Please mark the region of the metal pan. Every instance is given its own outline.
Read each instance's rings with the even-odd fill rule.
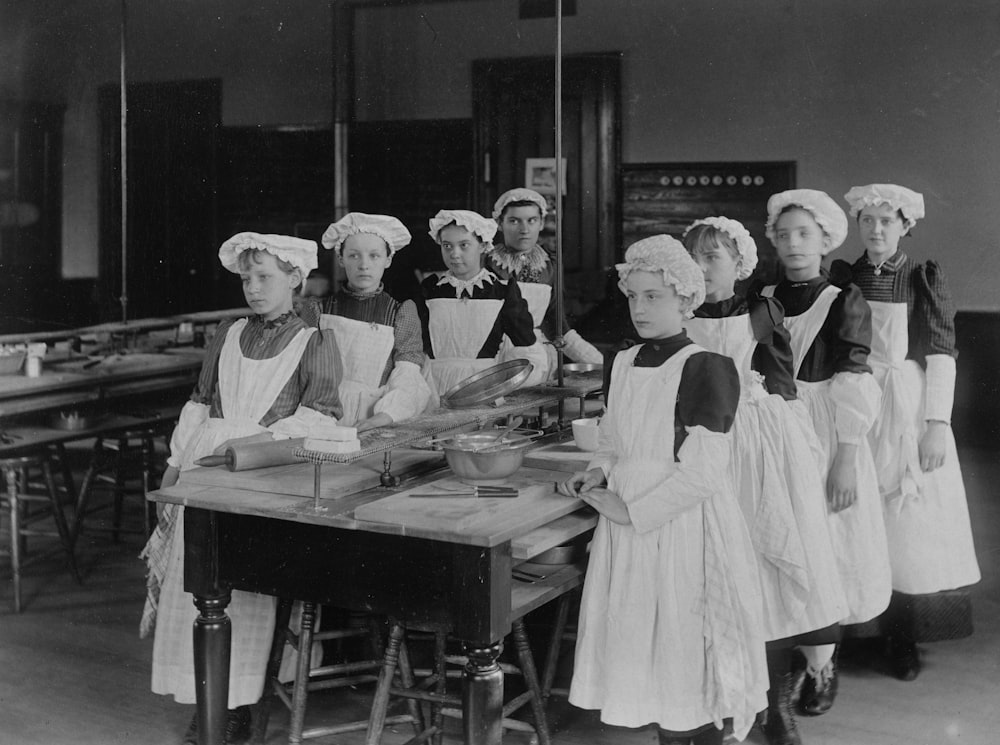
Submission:
[[[461,381],[445,393],[441,398],[441,403],[450,408],[466,408],[490,403],[512,392],[522,385],[533,369],[533,365],[526,359],[518,359],[492,366]]]

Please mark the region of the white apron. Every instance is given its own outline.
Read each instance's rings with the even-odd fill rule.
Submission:
[[[837,513],[828,512],[827,516],[834,552],[847,600],[848,612],[841,621],[848,624],[860,623],[873,619],[887,608],[891,595],[891,575],[888,558],[888,549],[874,463],[868,444],[863,438],[857,449],[857,499],[852,506]],[[827,476],[837,451],[836,406],[830,394],[831,379],[817,382],[796,381],[798,396],[807,407],[821,447],[822,458],[819,465],[825,492]],[[784,324],[790,333],[796,379],[806,354],[815,340],[840,289],[832,285],[825,288],[810,308],[800,315],[784,317]],[[762,294],[771,296],[774,289],[770,285]]]
[[[830,538],[827,520],[824,482],[815,464],[820,447],[805,406],[800,401],[786,401],[779,395],[768,395],[761,375],[750,367],[756,344],[749,314],[724,318],[694,318],[684,321],[690,338],[703,348],[733,358],[741,379],[741,398],[733,426],[733,458],[729,466],[757,556],[763,598],[765,639],[771,642],[836,624],[846,615],[847,605]]]
[[[635,728],[653,722],[667,729],[683,731],[733,716],[736,735],[742,738],[766,703],[767,676],[760,616],[760,591],[750,540],[729,479],[723,478],[724,488],[657,529],[642,533],[600,517],[594,536],[582,602],[570,702],[581,708],[600,709],[602,722]],[[613,371],[611,406],[602,423],[619,449],[607,485],[627,503],[658,487],[664,500],[672,499],[668,479],[677,467],[673,457],[675,401],[685,361],[702,349],[690,344],[657,368],[632,367],[639,345],[618,355]],[[712,469],[712,462],[693,464],[696,468]],[[689,438],[701,436],[695,427]]]
[[[181,472],[194,467],[194,460],[210,453],[226,440],[266,431],[259,423],[296,370],[314,329],[302,329],[278,356],[263,360],[250,360],[242,355],[238,341],[247,319],[240,319],[230,328],[219,359],[218,382],[224,419],[210,417],[193,436],[181,460]],[[198,613],[191,594],[184,592],[184,550],[183,507],[168,505],[177,511],[171,542],[169,564],[160,594],[153,654],[152,691],[159,694],[172,694],[178,703],[196,703],[192,628]],[[232,638],[228,708],[252,704],[260,698],[264,682],[266,662],[273,638],[276,605],[274,597],[234,590],[227,611],[232,623]]]
[[[428,329],[435,357],[427,361],[424,374],[432,391],[441,396],[465,378],[496,364],[496,358],[476,358],[493,329],[504,303],[503,299],[435,298],[427,300],[429,315]]]
[[[920,467],[918,445],[926,427],[924,420],[925,373],[915,360],[907,360],[908,332],[907,304],[871,301],[873,340],[869,362],[883,393],[879,415],[869,435],[874,455],[883,502],[891,565],[893,589],[909,594],[923,594],[962,587],[979,581],[980,575],[975,555],[965,492],[953,434],[949,427],[947,434],[945,462],[941,468],[925,474]]]
[[[352,426],[371,417],[376,403],[386,393],[386,387],[380,384],[395,345],[394,328],[383,324],[365,322],[337,315],[323,314],[320,318],[320,329],[333,329],[343,365],[343,378],[338,389],[339,397],[344,410],[340,423],[346,426]]]

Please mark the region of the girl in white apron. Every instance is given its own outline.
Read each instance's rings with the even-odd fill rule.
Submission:
[[[425,278],[422,284],[423,302],[420,308],[425,332],[425,346],[430,356],[425,374],[434,392],[440,396],[464,379],[500,362],[523,358],[532,363],[533,370],[525,385],[536,385],[546,378],[548,363],[545,350],[535,337],[532,318],[517,282],[513,280],[505,282],[481,265],[482,255],[490,250],[497,228],[496,222],[468,210],[441,210],[430,221],[430,235],[440,245],[447,272]]]
[[[872,309],[873,344],[869,360],[883,393],[881,409],[870,434],[883,502],[892,571],[893,594],[889,609],[880,621],[882,630],[889,638],[890,665],[896,677],[913,680],[921,667],[915,643],[965,637],[972,633],[971,604],[967,586],[980,581],[960,465],[950,424],[955,378],[954,306],[943,274],[936,262],[916,263],[898,248],[899,241],[925,213],[923,195],[890,183],[853,187],[845,196],[856,219],[866,251],[849,269]]]
[[[741,398],[733,428],[732,476],[755,549],[763,596],[764,625],[770,683],[765,733],[771,743],[797,742],[792,699],[803,674],[792,670],[795,645],[834,644],[840,640],[839,621],[847,615],[847,605],[827,525],[825,487],[816,464],[820,447],[806,407],[797,399],[790,339],[782,321],[784,311],[775,299],[735,295],[735,282],[749,278],[757,263],[757,246],[742,223],[723,217],[712,217],[694,222],[685,233],[684,244],[705,275],[706,300],[684,324],[690,338],[703,348],[734,359],[741,379]]]
[[[702,274],[677,240],[660,234],[631,245],[618,269],[622,291],[627,295],[633,324],[646,342],[617,354],[612,368],[607,413],[600,424],[600,447],[587,471],[578,472],[560,486],[561,493],[582,498],[601,514],[594,536],[582,601],[570,703],[583,708],[600,709],[602,722],[632,728],[656,722],[661,745],[717,745],[723,742],[723,720],[731,719],[735,737],[743,739],[766,703],[767,682],[759,584],[754,553],[730,475],[731,429],[740,395],[739,377],[731,360],[692,344],[682,329],[682,316],[704,299]]]
[[[411,237],[405,226],[393,216],[350,213],[327,228],[322,238],[323,246],[335,251],[348,278],[336,294],[325,301],[320,309],[319,327],[333,329],[343,363],[340,397],[343,410],[342,423],[362,431],[406,420],[424,411],[430,403],[432,394],[422,373],[425,360],[420,322],[415,303],[410,300],[400,303],[383,290],[382,278],[396,252],[409,244]]]
[[[218,252],[223,266],[242,277],[245,296],[254,316],[221,324],[209,347],[196,388],[183,409],[171,439],[171,452],[162,486],[172,486],[201,457],[212,453],[228,442],[244,438],[266,439],[306,435],[311,424],[339,416],[337,354],[332,334],[311,329],[291,310],[294,290],[316,265],[316,243],[286,236],[240,233],[224,243]],[[191,595],[183,590],[184,560],[183,506],[167,505],[143,555],[149,565],[149,593],[140,631],[145,636],[155,628],[151,689],[156,693],[173,695],[178,703],[195,704],[192,627],[198,614]],[[234,590],[227,612],[233,623],[227,730],[227,742],[243,736],[249,725],[249,708],[261,696],[274,626],[275,599],[268,596]],[[192,724],[187,739],[196,742]]]
[[[516,188],[506,192],[497,199],[493,209],[493,219],[499,224],[504,243],[493,246],[487,257],[486,267],[502,279],[517,281],[531,313],[537,338],[543,343],[562,335],[564,352],[572,361],[602,364],[603,356],[595,347],[585,340],[562,319],[560,323],[555,316],[556,307],[553,297],[556,278],[556,260],[538,241],[548,209],[545,198],[536,191],[525,188]],[[547,375],[553,371],[556,363],[555,348],[546,346],[549,362]]]
[[[800,188],[776,194],[769,199],[766,233],[774,245],[785,272],[785,280],[764,290],[764,295],[773,295],[785,309],[784,323],[790,332],[798,396],[808,407],[822,449],[821,472],[825,473],[831,537],[849,608],[842,623],[857,624],[874,619],[887,608],[891,590],[888,550],[875,470],[867,435],[876,414],[880,392],[867,362],[871,339],[870,311],[858,288],[848,282],[832,283],[821,271],[822,257],[841,244],[847,233],[847,216],[825,192]],[[804,713],[817,716],[831,707],[837,692],[835,645],[800,646],[807,659],[807,674],[799,709]]]

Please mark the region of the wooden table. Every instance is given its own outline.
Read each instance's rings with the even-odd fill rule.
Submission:
[[[138,394],[177,388],[190,390],[197,380],[205,351],[192,348],[172,353],[142,353],[113,356],[86,369],[87,360],[68,361],[62,364],[46,359],[41,377],[33,378],[22,375],[0,376],[0,417],[51,410],[110,400]]]
[[[381,499],[398,499],[404,490],[432,485],[450,472],[406,477],[398,488],[370,488],[324,500],[324,509],[316,510],[307,485],[296,494],[279,494],[184,482],[149,495],[155,501],[185,505],[185,589],[194,595],[199,614],[193,629],[201,744],[221,744],[227,705],[231,627],[226,611],[232,589],[261,592],[390,616],[417,627],[445,627],[464,644],[470,662],[464,672],[464,734],[467,745],[497,745],[502,741],[500,725],[503,679],[497,662],[503,638],[511,630],[511,566],[523,560],[583,532],[594,524],[594,517],[578,512],[586,506],[554,492],[553,483],[566,477],[565,471],[524,469],[515,476],[540,483],[528,508],[512,509],[465,530],[360,521],[354,512]],[[336,478],[336,464],[328,466],[327,484]],[[300,464],[307,483],[311,465]],[[379,471],[379,456],[373,456],[372,472]],[[412,500],[416,504],[440,500]]]

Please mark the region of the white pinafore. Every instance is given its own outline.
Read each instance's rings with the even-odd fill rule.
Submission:
[[[857,447],[857,499],[851,507],[836,513],[828,511],[827,515],[833,547],[848,605],[848,613],[841,619],[843,623],[861,623],[875,618],[887,608],[891,595],[891,576],[886,535],[873,458],[867,440],[862,438]],[[819,465],[825,484],[827,475],[837,452],[836,403],[831,395],[831,380],[808,382],[797,380],[803,360],[819,333],[834,301],[842,290],[830,284],[820,294],[808,310],[796,316],[785,316],[784,323],[790,334],[798,396],[807,407],[822,450],[822,459]],[[772,296],[774,287],[769,285],[762,294]]]
[[[432,391],[441,396],[462,380],[495,364],[496,358],[476,358],[493,329],[504,303],[503,299],[474,299],[464,298],[434,298],[426,301],[429,314],[428,330],[435,357],[427,361],[425,376]]]
[[[742,738],[766,703],[767,676],[760,613],[760,590],[751,543],[728,475],[706,456],[705,443],[723,437],[714,452],[728,453],[728,435],[691,427],[682,452],[718,486],[704,500],[658,528],[642,533],[600,517],[595,533],[581,607],[580,622],[570,700],[577,707],[601,710],[602,722],[635,728],[652,722],[680,732],[733,716],[736,735]],[[675,403],[685,361],[703,349],[689,344],[659,367],[632,367],[638,346],[619,354],[613,368],[609,411],[600,424],[617,455],[607,486],[628,504],[654,489],[662,491],[662,500],[672,500],[670,476],[678,469],[673,457]]]
[[[224,418],[208,418],[194,435],[181,460],[180,471],[192,469],[196,459],[208,454],[227,440],[266,431],[260,422],[297,368],[314,329],[301,329],[281,353],[270,359],[252,360],[243,356],[239,342],[246,318],[232,324],[219,357],[218,384]],[[192,627],[198,614],[191,595],[183,590],[184,555],[183,507],[177,506],[176,529],[173,533],[168,567],[160,595],[153,654],[152,687],[153,693],[172,694],[178,703],[196,703]],[[275,620],[275,599],[270,596],[233,590],[227,612],[232,622],[232,636],[228,708],[256,703],[262,693],[267,656],[271,645]]]
[[[526,301],[531,315],[536,339],[544,344],[548,340],[541,327],[552,296],[552,287],[544,283],[517,281],[522,295]],[[557,354],[555,348],[549,344],[545,346],[548,369],[544,371],[543,379],[547,379],[556,365]],[[509,344],[509,340],[505,340],[505,344]]]
[[[966,498],[954,437],[950,428],[947,433],[945,462],[941,468],[925,474],[920,468],[918,446],[926,427],[924,420],[925,372],[915,360],[907,360],[908,334],[907,303],[869,302],[872,312],[873,339],[869,363],[883,392],[880,412],[869,437],[875,460],[883,501],[894,589],[907,594],[924,594],[966,586],[979,581],[980,574],[975,554]]]
[[[343,367],[343,378],[337,390],[344,410],[340,423],[346,426],[352,426],[371,417],[376,403],[385,394],[387,386],[379,386],[395,345],[395,333],[393,327],[382,324],[361,321],[337,315],[323,314],[320,318],[320,328],[333,330],[341,356]]]
[[[763,596],[765,640],[772,641],[823,628],[840,621],[846,614],[847,606],[826,520],[825,486],[816,465],[821,448],[804,404],[766,393],[761,375],[750,367],[756,345],[749,314],[722,318],[690,318],[684,322],[690,338],[703,348],[733,358],[741,380],[741,398],[733,426],[733,456],[730,469],[757,556]]]

